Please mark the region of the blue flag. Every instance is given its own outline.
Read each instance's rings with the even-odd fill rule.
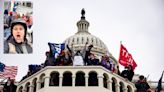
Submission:
[[[51,55],[55,58],[57,58],[58,55],[59,57],[59,55],[62,51],[63,50],[65,49],[65,43],[58,44],[56,43],[48,43],[49,47],[50,47],[50,51]]]
[[[160,79],[159,78],[157,89],[156,87],[155,92],[161,92],[162,88],[162,81],[164,70],[163,72]]]
[[[3,72],[5,67],[5,64],[4,64],[0,62],[0,72]]]

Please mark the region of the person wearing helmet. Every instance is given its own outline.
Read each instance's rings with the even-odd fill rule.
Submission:
[[[27,28],[26,22],[23,20],[19,18],[20,19],[16,19],[12,21],[11,26],[11,34],[7,40],[5,41],[4,46],[4,53],[8,53],[19,54],[25,54],[32,53],[32,45],[29,43],[28,42],[26,38]]]

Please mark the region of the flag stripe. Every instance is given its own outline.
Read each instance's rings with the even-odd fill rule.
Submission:
[[[5,66],[4,71],[2,72],[0,72],[0,78],[6,78],[10,77],[11,79],[15,79],[15,78],[17,74],[17,70],[18,70],[17,66]]]

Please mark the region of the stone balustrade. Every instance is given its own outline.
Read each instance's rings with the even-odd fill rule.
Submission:
[[[17,87],[17,92],[52,92],[55,90],[57,90],[61,92],[67,91],[71,90],[71,92],[79,91],[80,92],[80,90],[90,91],[95,90],[95,92],[99,92],[101,90],[103,92],[107,92],[105,91],[112,92],[134,92],[135,88],[134,84],[126,80],[120,76],[114,73],[113,73],[101,66],[48,66],[46,67],[34,74],[20,82]],[[96,89],[99,90],[99,91],[96,91]]]

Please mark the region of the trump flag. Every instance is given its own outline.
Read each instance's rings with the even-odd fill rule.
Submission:
[[[125,66],[132,65],[134,71],[135,67],[137,67],[137,65],[132,56],[125,47],[121,44],[120,50],[119,63],[124,66],[127,67]]]

